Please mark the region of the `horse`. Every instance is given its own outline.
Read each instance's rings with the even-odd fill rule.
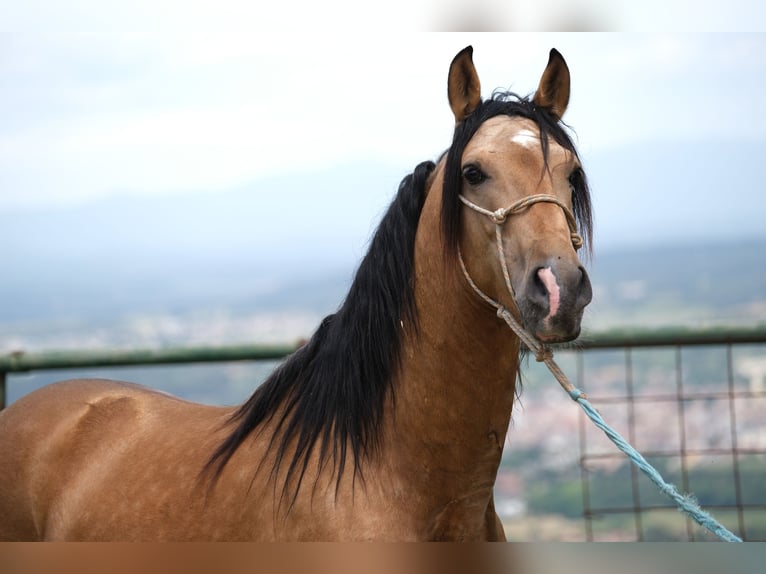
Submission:
[[[579,335],[583,313],[593,293],[577,249],[584,244],[590,250],[592,223],[590,193],[581,162],[562,117],[570,99],[570,71],[561,53],[552,49],[535,93],[525,96],[498,90],[484,100],[470,45],[453,57],[447,77],[448,102],[455,120],[452,144],[433,161],[424,161],[402,180],[337,311],[324,319],[309,340],[281,363],[242,405],[227,407],[196,404],[128,382],[80,379],[55,383],[22,397],[0,414],[0,540],[170,541],[473,541],[506,539],[495,508],[493,490],[516,397],[525,347],[499,317],[499,309],[510,313],[544,344],[567,343]]]

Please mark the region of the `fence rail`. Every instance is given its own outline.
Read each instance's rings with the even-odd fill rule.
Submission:
[[[283,358],[297,349],[297,345],[284,344],[270,345],[255,345],[246,345],[211,347],[187,347],[127,350],[123,349],[112,349],[77,351],[37,351],[33,352],[17,351],[0,356],[0,374],[43,370],[116,366],[134,366],[214,362],[274,360]],[[720,328],[694,328],[672,327],[656,329],[617,329],[583,334],[575,343],[564,348],[571,350],[584,350],[649,347],[741,344],[766,342],[766,324],[752,327]]]
[[[7,374],[42,370],[182,364],[240,361],[280,360],[296,350],[297,345],[281,344],[277,345],[252,345],[142,349],[133,350],[115,349],[109,350],[16,352],[0,355],[0,410],[6,406]],[[584,334],[570,349],[586,350],[653,347],[744,344],[766,342],[766,324],[753,327],[709,328],[695,328],[669,327],[657,329],[618,329]]]
[[[7,393],[7,374],[59,369],[79,369],[101,367],[143,366],[239,361],[261,361],[282,359],[297,349],[296,345],[281,344],[283,345],[246,345],[219,347],[193,347],[127,350],[47,351],[29,353],[20,351],[0,356],[0,409],[5,408]]]
[[[52,351],[28,353],[16,352],[0,357],[0,372],[25,372],[37,370],[126,366],[238,361],[249,360],[253,361],[282,359],[296,349],[296,345],[243,345],[239,346],[168,348],[128,350],[60,351]]]
[[[575,353],[578,386],[586,390],[594,403],[606,409],[626,408],[629,440],[635,444],[636,435],[649,434],[636,424],[643,404],[654,409],[674,410],[678,428],[674,433],[680,436],[678,448],[674,450],[647,448],[645,454],[651,458],[676,460],[680,471],[680,487],[688,492],[699,457],[729,457],[731,462],[732,501],[722,504],[711,502],[708,507],[734,512],[727,525],[746,539],[763,539],[762,531],[748,530],[749,513],[766,512],[766,496],[758,495],[752,500],[740,466],[753,458],[766,456],[766,449],[759,443],[755,447],[737,436],[737,408],[743,404],[766,400],[766,390],[746,390],[734,384],[733,347],[752,345],[757,355],[766,361],[766,324],[751,327],[715,328],[697,328],[625,329],[586,333],[575,343],[561,350]],[[298,345],[253,345],[121,350],[16,352],[0,356],[0,409],[5,407],[7,374],[48,370],[247,361],[280,360],[296,350]],[[646,496],[636,473],[632,470],[627,478],[630,505],[605,504],[599,500],[599,468],[620,457],[619,453],[601,452],[592,444],[594,439],[586,423],[581,420],[579,425],[581,482],[586,540],[608,539],[599,536],[599,521],[604,517],[622,513],[633,516],[635,540],[652,539],[651,528],[644,521],[650,514],[668,508],[656,501],[645,504]],[[684,382],[683,348],[708,347],[714,346],[725,348],[725,367],[720,388],[699,388]],[[665,387],[659,394],[636,389],[634,357],[645,349],[673,350],[674,389]],[[717,403],[716,417],[728,419],[730,438],[725,446],[692,444],[686,428],[691,416],[687,411],[695,405]],[[591,368],[585,369],[586,357],[599,350],[617,352],[624,364],[624,387],[615,394],[611,391],[599,397],[598,389],[588,389]],[[691,525],[687,523],[688,540],[698,538]]]
[[[684,346],[717,345],[760,343],[766,342],[766,323],[754,326],[742,327],[715,327],[705,328],[663,327],[655,329],[616,329],[582,335],[574,345],[574,349],[595,349],[655,347]]]

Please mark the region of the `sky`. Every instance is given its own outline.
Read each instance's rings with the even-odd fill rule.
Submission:
[[[256,3],[229,1],[215,3],[138,0],[128,3],[76,0],[65,3],[33,0],[4,5],[0,28],[0,213],[20,217],[38,211],[54,212],[113,198],[192,198],[197,193],[228,193],[274,177],[340,173],[352,166],[378,165],[398,175],[372,199],[364,197],[365,175],[360,172],[358,196],[329,194],[319,202],[312,187],[290,188],[277,198],[266,188],[262,200],[280,203],[284,211],[269,214],[270,221],[310,204],[316,222],[325,220],[345,234],[340,217],[364,222],[353,229],[363,244],[395,190],[396,183],[420,161],[437,157],[449,144],[454,123],[446,98],[446,74],[453,55],[471,43],[485,98],[496,88],[508,88],[523,94],[534,92],[552,46],[565,56],[572,74],[572,97],[564,119],[574,130],[578,148],[585,161],[634,149],[687,141],[726,141],[749,147],[766,142],[766,116],[760,112],[766,74],[766,35],[748,32],[764,11],[764,2],[735,1],[689,12],[697,4],[644,2],[642,12],[628,3],[543,1],[537,12],[520,3],[478,2],[470,13],[456,3],[414,3],[405,31],[384,31],[393,14],[379,6],[360,18],[377,19],[384,27],[365,32],[310,25],[317,6],[275,2],[266,14]],[[550,27],[630,30],[616,33],[421,33],[411,29],[448,29],[462,24],[495,30],[508,20],[516,30]],[[619,230],[621,212],[619,190],[595,190],[596,211]],[[755,193],[741,207],[743,214],[765,209],[766,199]],[[294,30],[288,33],[272,22],[283,23],[301,6]],[[541,13],[559,13],[562,21],[542,20]],[[733,29],[730,33],[700,33],[696,30]]]
[[[485,97],[496,87],[510,87],[522,93],[533,92],[552,46],[562,51],[573,73],[572,99],[565,120],[576,130],[582,154],[632,142],[695,137],[750,138],[766,135],[766,118],[758,112],[766,75],[766,36],[664,32],[645,34],[519,34],[317,33],[252,32],[260,14],[247,8],[253,3],[224,2],[214,11],[197,2],[134,2],[124,5],[86,0],[63,2],[9,2],[0,21],[0,189],[0,211],[17,206],[66,204],[112,194],[160,194],[228,188],[287,170],[303,171],[360,160],[372,160],[406,169],[448,146],[453,122],[446,101],[446,70],[455,52],[472,43]],[[711,113],[725,97],[727,109]]]
[[[485,98],[497,88],[533,93],[553,46],[566,57],[572,76],[572,96],[564,120],[571,126],[592,187],[596,221],[594,271],[604,250],[686,238],[690,242],[766,235],[762,215],[766,210],[760,166],[766,150],[766,116],[761,112],[766,74],[766,36],[753,27],[766,21],[766,3],[737,0],[713,4],[648,0],[623,4],[605,0],[534,3],[474,0],[468,9],[450,1],[406,3],[406,17],[387,10],[398,1],[376,5],[362,15],[357,4],[346,5],[334,25],[330,14],[339,2],[269,4],[230,0],[216,2],[137,0],[126,3],[91,0],[0,2],[0,256],[7,269],[0,286],[8,310],[72,313],[94,300],[108,306],[121,297],[158,292],[174,280],[193,294],[206,288],[222,300],[276,288],[283,274],[301,284],[316,271],[346,277],[361,258],[400,180],[423,160],[437,158],[450,144],[454,121],[446,98],[449,61],[465,46],[471,44]],[[423,33],[465,28],[517,30],[512,33]],[[623,30],[609,33],[527,32],[548,29]],[[348,25],[350,14],[378,25],[371,30]]]

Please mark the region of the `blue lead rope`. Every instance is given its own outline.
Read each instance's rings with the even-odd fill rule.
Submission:
[[[641,471],[645,473],[662,492],[677,504],[679,510],[687,514],[699,524],[723,540],[729,542],[742,542],[741,538],[737,536],[723,526],[708,513],[701,509],[692,495],[679,493],[675,486],[666,482],[655,468],[617,432],[605,422],[598,412],[585,397],[584,393],[572,384],[554,360],[552,351],[524,329],[511,313],[501,304],[484,293],[472,279],[466,268],[461,254],[458,249],[459,260],[464,277],[480,298],[495,308],[499,318],[503,319],[529,350],[534,353],[538,362],[544,362],[559,383],[572,399],[580,405],[594,424],[604,432],[607,436]],[[501,232],[503,220],[493,220],[496,224],[496,234],[499,258],[509,294],[513,297],[513,290],[503,251]],[[492,217],[492,213],[475,206],[461,197],[465,204]]]
[[[666,482],[655,468],[615,430],[606,423],[598,412],[584,396],[583,392],[575,387],[568,391],[571,398],[580,405],[592,422],[605,433],[610,440],[623,452],[624,452],[637,467],[646,474],[661,491],[678,505],[679,510],[691,516],[696,522],[710,531],[723,540],[729,542],[742,542],[742,539],[727,529],[708,513],[701,508],[692,495],[684,495],[678,492],[675,486]]]
[[[607,436],[641,471],[645,473],[656,486],[678,506],[680,511],[686,513],[699,524],[723,540],[729,542],[742,542],[742,539],[727,529],[700,507],[692,495],[679,493],[675,486],[666,482],[655,468],[615,430],[606,423],[598,412],[585,397],[585,394],[571,383],[553,358],[553,354],[550,348],[541,343],[521,326],[507,309],[481,292],[471,279],[466,270],[461,258],[461,264],[465,275],[471,285],[484,300],[496,307],[498,317],[502,318],[521,340],[535,355],[538,362],[543,362],[572,399],[579,404],[594,424],[604,432]]]

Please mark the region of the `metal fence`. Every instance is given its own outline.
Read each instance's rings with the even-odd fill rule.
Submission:
[[[681,491],[695,493],[701,505],[745,540],[764,540],[766,536],[766,421],[766,331],[762,328],[730,330],[667,330],[610,336],[586,341],[576,357],[578,386],[587,392],[590,400],[608,420],[620,423],[622,434]],[[633,465],[627,465],[623,456],[582,415],[579,422],[580,470],[586,540],[609,540],[615,524],[622,517],[621,533],[634,540],[668,539],[668,521],[683,525],[684,531],[671,533],[673,539],[702,540],[714,539],[690,520],[679,521],[676,509]],[[619,499],[606,493],[605,482],[621,484]],[[626,529],[625,518],[632,523]]]
[[[296,345],[239,345],[241,346],[170,348],[130,350],[64,351],[52,351],[35,353],[15,352],[0,357],[0,409],[5,408],[7,395],[8,374],[65,369],[82,369],[104,367],[167,365],[243,361],[258,361],[279,360],[296,350]]]
[[[629,330],[594,333],[583,337],[569,353],[573,355],[577,384],[612,424],[680,489],[697,493],[700,504],[745,540],[766,539],[766,489],[762,479],[766,470],[766,325],[752,328]],[[579,422],[579,459],[585,540],[631,539],[636,540],[668,539],[663,517],[673,512],[673,523],[682,523],[673,508],[635,468],[625,463],[624,457],[582,415]],[[296,348],[290,345],[252,346],[124,351],[18,353],[0,356],[0,408],[5,407],[7,374],[43,370],[242,361],[280,360]],[[709,539],[688,520],[684,531],[671,534],[672,539]]]

